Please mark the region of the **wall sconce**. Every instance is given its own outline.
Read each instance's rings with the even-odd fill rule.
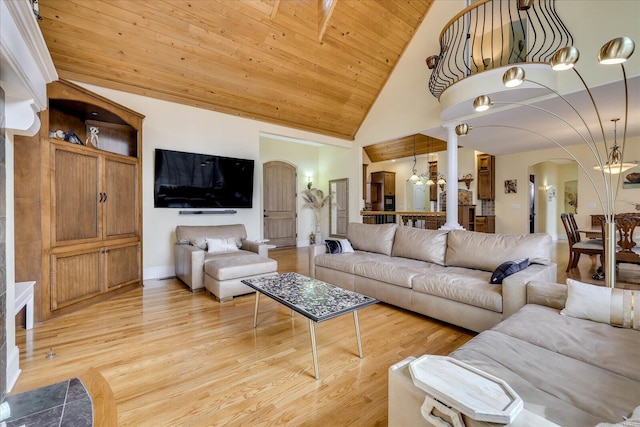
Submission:
[[[557,192],[556,188],[550,185],[545,185],[544,188],[547,193],[547,199],[549,202],[553,201],[553,198],[557,197]]]
[[[428,68],[429,69],[435,69],[439,61],[439,56],[435,55],[432,55],[426,58],[426,64]]]
[[[311,189],[312,185],[312,177],[313,179],[312,175],[308,175],[306,176],[307,184],[307,188],[310,189]]]

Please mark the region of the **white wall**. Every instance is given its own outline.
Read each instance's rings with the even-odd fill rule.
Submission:
[[[521,183],[527,183],[529,178],[529,167],[546,160],[567,158],[567,154],[559,148],[554,149],[533,151],[525,153],[506,155],[496,157],[496,233],[528,233],[528,195]],[[596,193],[596,187],[605,202],[606,198],[604,190],[604,179],[601,173],[593,170],[595,161],[590,151],[585,144],[570,147],[570,151],[587,171],[578,169],[578,188],[579,200],[578,213],[576,217],[579,226],[585,226],[590,224],[590,214],[602,214],[603,211]],[[607,179],[614,178],[613,185],[617,190],[616,212],[632,212],[634,207],[625,201],[640,201],[640,188],[623,188],[622,182],[618,187],[616,180],[617,175],[606,175]],[[632,159],[640,159],[640,138],[628,139],[625,158]],[[519,185],[518,194],[505,194],[502,188],[505,179],[517,179]],[[640,167],[636,168],[622,174],[624,176],[629,173],[639,171]],[[595,187],[590,183],[589,178],[593,180]],[[547,222],[551,230],[554,228]],[[560,211],[555,215],[559,218]],[[544,185],[544,181],[537,184]]]
[[[300,193],[307,188],[307,176],[311,176],[313,180],[313,187],[321,189],[326,193],[325,185],[320,181],[319,174],[319,155],[320,147],[317,145],[312,145],[280,140],[270,137],[260,137],[260,155],[259,168],[257,172],[259,174],[258,181],[262,183],[262,168],[265,163],[271,161],[280,161],[294,165],[297,169],[297,177],[296,190],[298,195],[297,200],[297,246],[307,246],[309,243],[309,235],[313,230],[314,219],[312,210],[303,208],[304,201],[299,197]]]
[[[145,279],[166,277],[174,275],[174,263],[172,246],[175,241],[175,225],[198,225],[244,223],[247,229],[248,239],[262,239],[262,185],[260,148],[261,132],[314,142],[344,147],[351,151],[353,146],[352,142],[215,112],[86,84],[80,84],[88,89],[144,115],[142,139],[143,209],[143,275]],[[160,148],[244,158],[255,160],[257,165],[254,177],[254,201],[252,209],[237,209],[238,214],[220,215],[179,215],[179,209],[153,208],[154,148]],[[333,178],[321,177],[323,183]],[[288,158],[285,152],[281,157]]]

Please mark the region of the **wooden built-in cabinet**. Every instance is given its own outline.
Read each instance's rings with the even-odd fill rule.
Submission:
[[[429,164],[429,175],[431,180],[436,183],[438,179],[438,161],[430,161]],[[429,200],[437,202],[438,198],[438,186],[434,184],[429,186]]]
[[[476,214],[475,216],[476,209],[476,205],[458,205],[458,223],[464,228],[469,231],[475,231],[475,226]]]
[[[477,154],[477,165],[478,169],[477,172],[478,180],[477,184],[478,200],[495,200],[495,157],[487,154]]]
[[[475,231],[479,232],[490,233],[495,233],[495,216],[491,215],[487,216],[476,216],[475,223]]]
[[[141,134],[143,116],[69,82],[59,81],[48,85],[48,109],[41,113],[40,133],[32,137],[16,137],[15,150],[16,281],[36,280],[36,320],[41,321],[93,303],[141,284],[142,279]],[[55,137],[56,130],[73,130],[83,144],[72,143]],[[97,147],[85,143],[91,125],[99,128]]]

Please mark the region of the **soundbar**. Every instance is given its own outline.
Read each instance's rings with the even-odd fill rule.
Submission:
[[[233,214],[237,213],[237,211],[232,209],[228,209],[226,210],[203,210],[197,211],[193,210],[183,210],[179,211],[180,216],[181,215],[191,215],[212,214]]]

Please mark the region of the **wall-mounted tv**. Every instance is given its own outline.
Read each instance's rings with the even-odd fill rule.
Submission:
[[[154,206],[158,208],[252,208],[254,161],[252,160],[159,149],[155,149]]]

